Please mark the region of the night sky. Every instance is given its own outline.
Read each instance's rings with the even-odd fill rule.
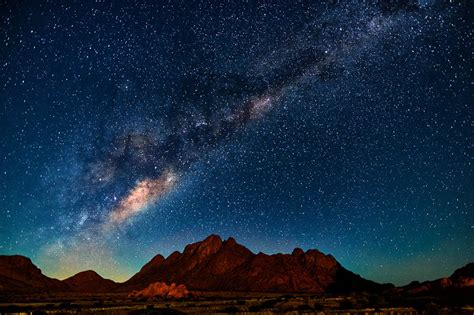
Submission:
[[[474,259],[473,89],[473,6],[463,3],[352,2],[272,1],[122,1],[11,1],[0,3],[0,254],[26,254],[49,276],[61,278],[92,268],[103,276],[122,281],[128,278],[157,253],[167,255],[212,233],[233,237],[255,252],[290,252],[294,247],[315,248],[333,255],[348,269],[375,281],[401,284],[445,276]]]

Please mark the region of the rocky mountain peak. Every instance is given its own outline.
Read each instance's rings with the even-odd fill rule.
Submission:
[[[295,248],[292,253],[292,256],[299,257],[303,256],[304,255],[304,251],[300,248]]]

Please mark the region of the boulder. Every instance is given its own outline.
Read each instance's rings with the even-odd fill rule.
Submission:
[[[129,293],[128,297],[149,297],[172,298],[184,298],[189,296],[189,292],[185,286],[181,284],[176,286],[175,282],[168,286],[165,282],[153,282],[149,286],[142,290],[136,290]]]

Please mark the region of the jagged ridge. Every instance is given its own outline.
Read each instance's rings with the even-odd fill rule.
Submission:
[[[330,255],[326,255],[314,249],[305,252],[297,247],[292,254],[281,254],[269,255],[262,253],[255,254],[231,238],[224,241],[217,235],[211,235],[204,240],[186,246],[183,253],[175,252],[165,259],[161,254],[156,256],[137,273],[119,288],[124,291],[143,288],[151,283],[159,281],[184,284],[191,290],[222,291],[284,292],[312,292],[317,293],[363,291],[379,291],[388,287],[365,279],[345,269]]]
[[[287,292],[344,293],[361,291],[380,292],[394,287],[389,284],[382,285],[365,279],[345,269],[333,256],[324,254],[313,249],[307,251],[297,248],[290,254],[279,254],[269,255],[262,253],[255,254],[231,238],[224,241],[217,235],[211,235],[202,241],[187,245],[182,253],[175,252],[165,258],[161,255],[157,255],[142,267],[140,271],[124,283],[119,283],[103,278],[94,271],[90,270],[84,271],[62,281],[45,276],[27,257],[16,255],[10,256],[0,255],[0,294],[35,292],[105,292],[141,290],[156,282],[183,284],[191,290],[220,291]],[[474,288],[474,262],[454,272],[450,277],[421,283],[414,282],[407,286],[396,289],[392,292],[418,293],[423,292],[445,292],[446,288]]]

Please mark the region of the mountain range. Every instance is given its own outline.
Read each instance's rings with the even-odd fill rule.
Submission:
[[[119,283],[103,278],[92,270],[84,271],[62,281],[45,276],[32,262],[29,258],[20,255],[0,256],[0,295],[36,292],[85,292],[89,293],[114,292],[126,292],[143,289],[156,282],[183,284],[191,291],[233,291],[256,292],[280,292],[293,293],[300,292],[323,293],[380,292],[388,291],[407,292],[423,292],[454,287],[474,287],[474,262],[457,270],[451,277],[422,283],[414,282],[405,287],[395,288],[390,284],[380,284],[363,278],[344,268],[333,256],[324,254],[314,249],[304,251],[296,247],[291,254],[279,254],[269,255],[262,253],[255,254],[232,238],[225,240],[216,235],[211,235],[202,241],[187,245],[183,252],[174,252],[166,258],[161,255],[155,256],[127,281]]]

